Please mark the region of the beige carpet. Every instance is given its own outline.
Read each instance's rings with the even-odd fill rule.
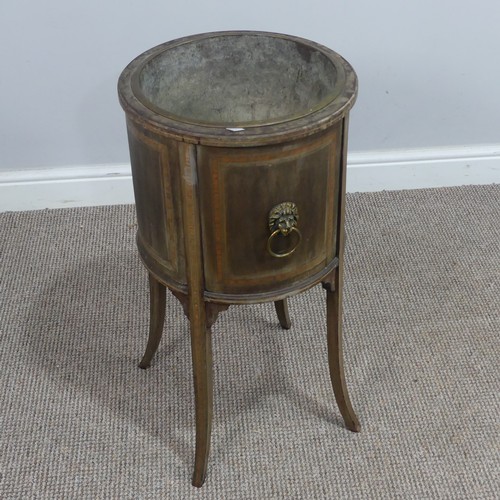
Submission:
[[[145,345],[148,317],[147,279],[135,251],[134,207],[127,206],[0,214],[0,499],[410,499],[499,499],[500,485],[499,429],[500,351],[500,193],[499,185],[352,195],[348,199],[348,235],[345,303],[346,366],[351,398],[362,424],[362,433],[353,434],[343,428],[329,383],[325,346],[325,316],[323,291],[318,287],[289,301],[294,324],[290,332],[279,329],[272,304],[229,308],[214,326],[215,412],[208,481],[200,491],[190,486],[194,441],[193,408],[189,339],[180,305],[169,295],[165,335],[153,367],[145,372],[136,367]]]

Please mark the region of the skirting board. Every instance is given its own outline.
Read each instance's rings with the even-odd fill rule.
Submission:
[[[387,190],[414,189],[463,185],[500,183],[500,144],[456,148],[452,148],[367,152],[353,152],[348,155],[348,165],[347,190],[351,192],[369,192]],[[134,203],[130,164],[120,165],[105,165],[13,171],[0,171],[0,212],[34,210],[56,208],[124,204]]]

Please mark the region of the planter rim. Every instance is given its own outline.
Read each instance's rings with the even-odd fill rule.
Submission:
[[[302,38],[284,34],[260,31],[219,31],[188,36],[164,43],[150,49],[138,56],[128,64],[121,74],[118,81],[118,92],[120,103],[129,119],[161,135],[186,142],[213,146],[236,147],[273,144],[290,141],[310,135],[328,128],[346,115],[355,102],[357,95],[357,77],[351,65],[342,57],[332,50],[318,43]],[[321,53],[334,65],[339,79],[328,98],[318,102],[311,111],[264,123],[242,123],[240,128],[237,123],[205,123],[174,115],[156,106],[143,95],[138,84],[139,76],[146,64],[170,49],[201,40],[221,37],[246,36],[268,37],[291,41]]]

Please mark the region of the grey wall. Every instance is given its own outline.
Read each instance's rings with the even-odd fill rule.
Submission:
[[[71,0],[2,0],[0,11],[0,170],[128,162],[128,155],[123,116],[116,97],[116,81],[122,68],[139,53],[166,40],[198,32],[231,29],[256,29],[290,33],[323,43],[344,55],[357,70],[360,81],[360,96],[352,114],[350,147],[352,151],[416,148],[500,143],[500,88],[499,37],[500,3],[496,0],[384,0],[377,2],[370,0],[313,0],[297,3],[286,0],[221,1],[189,0],[170,2],[163,0]]]

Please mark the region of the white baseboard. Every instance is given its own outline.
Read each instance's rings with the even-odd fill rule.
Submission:
[[[352,192],[367,192],[389,190],[414,189],[500,183],[500,143],[491,145],[465,146],[461,147],[411,150],[395,150],[359,153],[354,152],[348,155],[347,191]]]
[[[0,212],[9,211],[15,211],[38,210],[48,208],[59,208],[106,205],[125,204],[134,203],[130,164],[119,165],[97,165],[77,167],[60,167],[32,170],[0,172]]]
[[[347,191],[352,192],[363,192],[453,186],[463,185],[500,183],[500,144],[450,148],[350,153],[348,157],[348,168]],[[97,165],[89,166],[0,172],[0,212],[34,210],[54,208],[124,204],[134,203],[130,164],[119,165]]]

